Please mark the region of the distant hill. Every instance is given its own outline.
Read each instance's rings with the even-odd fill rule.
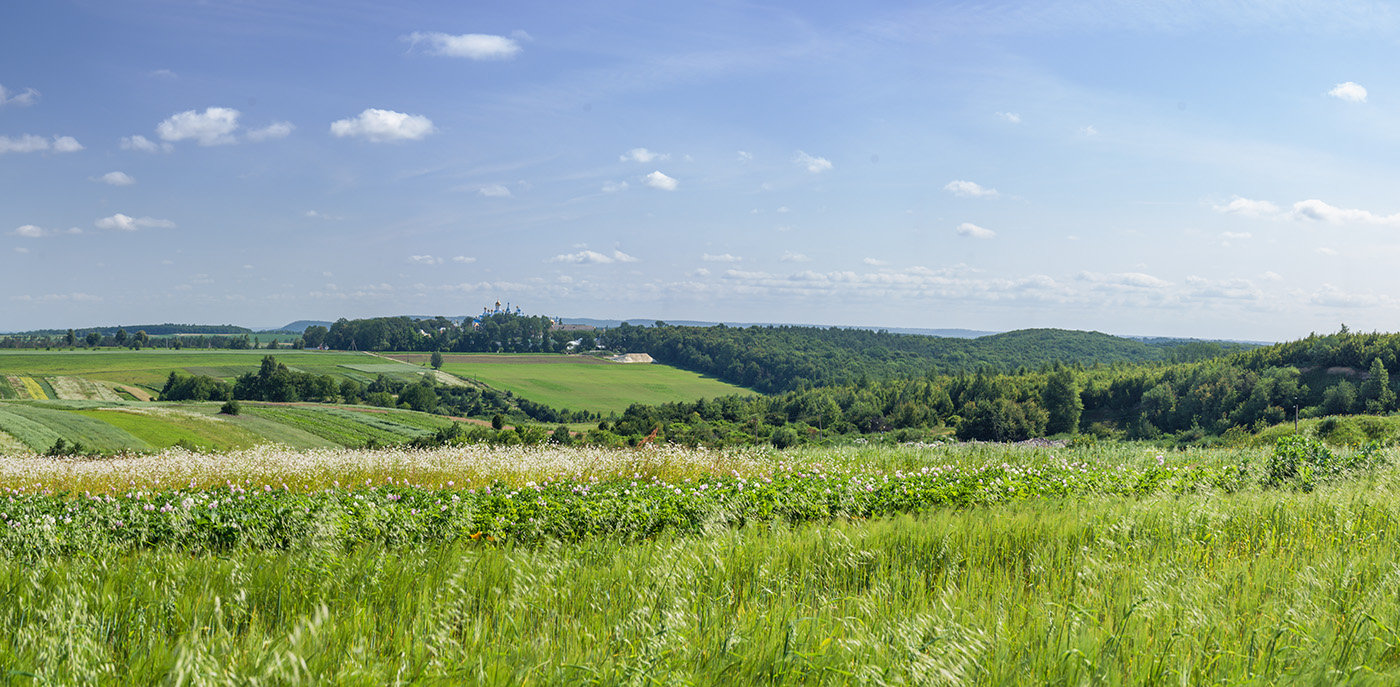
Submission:
[[[649,354],[660,362],[715,376],[725,381],[768,393],[870,380],[990,370],[1003,371],[1040,367],[1056,362],[1085,365],[1203,360],[1252,348],[1243,344],[1167,341],[1151,344],[1101,333],[1052,329],[1028,329],[974,338],[935,337],[856,329],[801,327],[696,327],[676,325],[641,327],[624,324],[608,330],[603,338],[610,349]]]
[[[329,321],[303,320],[298,320],[279,328],[259,330],[259,333],[282,332],[304,333],[307,328],[313,326],[323,326],[328,328],[334,323]]]
[[[902,328],[866,326],[837,326],[842,329],[854,329],[870,331],[886,331],[892,333],[957,338],[975,338],[993,334],[997,332],[954,328],[942,329]],[[821,325],[762,322],[726,322],[679,320],[665,320],[665,324],[677,326],[710,327],[723,324],[728,327],[807,327],[817,329],[829,328]],[[600,328],[615,328],[625,323],[635,326],[653,326],[657,318],[639,318],[620,320],[564,317],[563,321],[568,324],[585,324]]]
[[[165,336],[179,334],[223,335],[228,334],[252,334],[252,330],[244,327],[232,325],[203,325],[165,323],[161,324],[138,324],[75,328],[74,331],[77,336],[82,337],[91,332],[96,332],[104,336],[113,336],[119,329],[123,329],[129,334],[134,334],[139,331],[144,331],[151,336]],[[19,335],[38,336],[62,336],[66,334],[67,329],[48,329],[20,332]]]

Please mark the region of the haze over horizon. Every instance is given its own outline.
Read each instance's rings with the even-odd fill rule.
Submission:
[[[1218,339],[1285,341],[1324,331],[1400,330],[1396,180],[1400,79],[1389,66],[1400,42],[1400,8],[1382,2],[1099,2],[693,4],[610,2],[500,4],[137,0],[121,3],[62,0],[6,7],[0,33],[0,331],[163,322],[253,324],[419,313],[473,314],[499,298],[538,313],[614,320],[643,312],[658,319],[1002,331],[1041,327]]]

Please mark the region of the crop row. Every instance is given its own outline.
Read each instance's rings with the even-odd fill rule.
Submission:
[[[0,504],[0,554],[16,557],[172,546],[192,550],[218,550],[239,547],[281,549],[311,542],[336,542],[348,546],[375,542],[393,546],[475,540],[532,544],[548,540],[572,541],[601,536],[631,541],[648,539],[665,532],[693,534],[710,528],[774,522],[791,524],[845,518],[860,519],[1032,499],[1234,491],[1248,485],[1248,473],[1226,463],[1214,466],[1151,464],[1137,470],[1092,468],[1086,463],[1062,460],[1037,465],[964,467],[946,464],[890,473],[789,466],[769,474],[710,476],[671,481],[651,476],[554,480],[513,486],[500,480],[468,487],[454,483],[418,484],[387,478],[300,492],[283,483],[260,483],[247,479],[217,487],[135,488],[115,493],[55,492],[41,484],[9,488]]]
[[[430,434],[428,431],[388,420],[376,414],[322,409],[309,409],[292,406],[249,406],[245,410],[248,414],[273,420],[305,431],[341,445],[358,445],[373,441],[382,444],[395,443]]]

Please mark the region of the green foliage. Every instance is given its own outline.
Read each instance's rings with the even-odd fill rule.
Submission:
[[[233,416],[239,415],[241,411],[241,405],[236,399],[230,399],[223,403],[219,412],[222,414]]]
[[[430,360],[431,367],[436,370],[441,369],[443,364],[443,357],[441,351],[433,351]]]
[[[1287,436],[1279,439],[1266,465],[1265,484],[1275,486],[1287,484],[1306,491],[1311,491],[1321,482],[1338,478],[1348,473],[1369,470],[1388,464],[1377,443],[1371,443],[1357,451],[1340,455],[1335,453],[1322,441],[1302,436]]]

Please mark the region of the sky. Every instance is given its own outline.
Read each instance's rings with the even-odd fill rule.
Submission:
[[[992,330],[1051,327],[1123,334],[1276,341],[1335,331],[1400,331],[1400,71],[1400,8],[1383,2],[1173,0],[1169,2],[657,2],[165,0],[54,0],[7,4],[0,12],[0,331],[171,322],[276,327],[293,321],[400,315],[473,315],[499,299],[532,314],[646,321],[653,319]]]

